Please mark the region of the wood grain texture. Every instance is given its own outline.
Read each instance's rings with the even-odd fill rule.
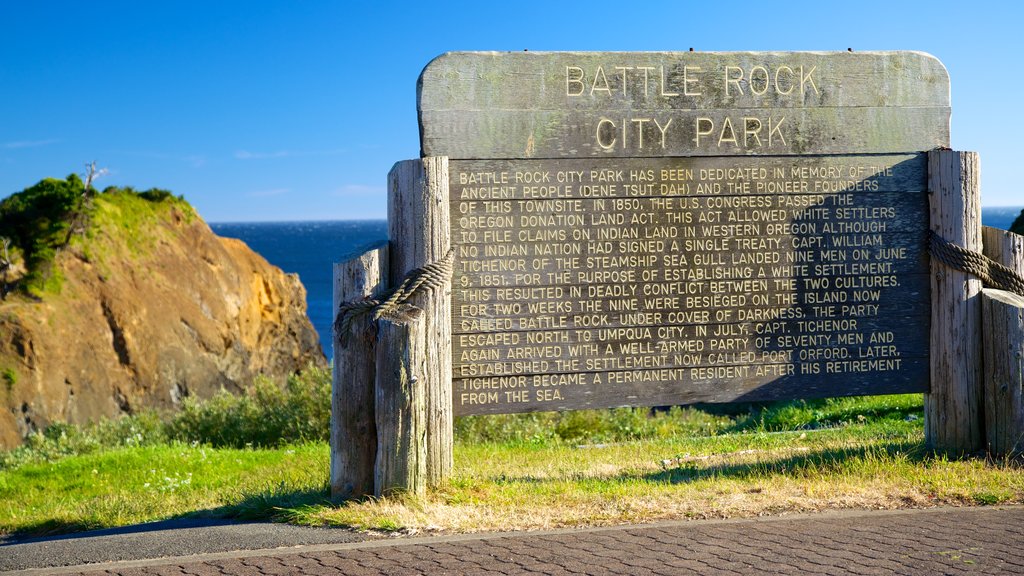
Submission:
[[[851,53],[772,52],[696,53],[534,52],[512,53],[446,53],[430,63],[420,75],[418,97],[423,155],[445,155],[455,158],[556,158],[561,157],[802,154],[919,151],[949,144],[949,80],[943,64],[931,56],[915,52],[873,52]],[[714,124],[715,141],[698,141],[697,134]],[[733,145],[726,130],[726,119],[741,135]],[[752,135],[758,126],[764,128],[757,138],[741,136],[747,129]],[[778,131],[768,130],[769,118]],[[620,136],[611,144],[616,129]]]
[[[499,160],[451,160],[452,241],[457,255],[453,284],[455,407],[458,414],[670,404],[881,392],[923,391],[927,386],[930,267],[926,246],[928,216],[927,154],[736,158],[667,158]],[[547,385],[550,376],[572,385]]]
[[[375,367],[374,338],[367,315],[351,325],[348,335],[333,333],[333,366],[331,406],[331,449],[330,480],[332,500],[362,497],[373,493],[377,438],[374,416],[374,395]],[[384,290],[388,280],[388,249],[385,245],[370,250],[357,257],[334,266],[333,285],[333,310],[337,311],[342,303],[378,295]]]
[[[881,371],[873,367],[869,370],[852,372],[846,367],[842,387],[818,374],[800,373],[807,363],[781,364],[766,363],[742,367],[722,366],[716,372],[700,367],[624,370],[599,374],[602,381],[595,381],[596,373],[479,378],[456,381],[456,415],[586,409],[631,406],[662,406],[708,402],[768,401],[798,398],[820,398],[859,395],[917,393],[925,391],[929,367],[927,358],[901,358],[889,361],[889,370]],[[504,396],[510,393],[524,393],[522,401]],[[500,398],[490,398],[481,394],[497,394]]]
[[[388,175],[389,233],[391,240],[390,268],[391,282],[394,287],[412,270],[442,260],[450,251],[449,212],[448,159],[441,156],[397,162]],[[452,464],[453,423],[452,419],[451,314],[451,282],[440,288],[422,292],[414,297],[410,303],[424,311],[424,330],[430,346],[423,377],[425,389],[427,458],[426,471],[428,485],[435,486],[441,484],[450,476]]]
[[[425,315],[419,308],[407,307],[398,313],[379,319],[376,347],[377,370],[375,384],[377,443],[374,482],[374,495],[378,497],[401,493],[424,495],[427,485],[427,403],[428,359]]]
[[[984,393],[986,444],[991,454],[998,457],[1011,457],[1024,452],[1024,369],[1024,299],[1019,295],[992,289],[984,289],[982,293],[983,305],[984,367]],[[1007,231],[990,227],[982,227],[984,253],[987,257],[1024,275],[1024,237]]]
[[[502,159],[454,160],[450,161],[452,201],[493,200],[632,197],[643,196],[670,197],[693,196],[697,197],[788,193],[799,194],[818,194],[841,191],[837,186],[845,184],[862,184],[848,189],[850,193],[871,192],[924,191],[927,187],[927,162],[925,153],[912,154],[787,157],[728,158],[702,157],[579,159]],[[733,191],[723,188],[729,172],[750,174],[734,180],[750,180],[751,189]],[[758,184],[792,182],[795,190],[759,189]],[[626,184],[642,185],[655,184],[653,189],[627,189]],[[607,188],[586,190],[581,185],[597,185],[608,184]],[[539,181],[528,178],[539,172]],[[642,177],[651,170],[651,178]]]
[[[1024,297],[1008,292],[992,289],[983,289],[982,294],[984,337],[984,387],[986,446],[991,455],[998,457],[1012,457],[1024,452]]]
[[[1014,270],[1020,275],[1024,275],[1024,236],[1000,229],[983,225],[982,230],[983,252],[985,256],[1001,264]]]
[[[930,391],[925,396],[925,422],[926,442],[932,450],[957,456],[977,451],[983,446],[982,410],[981,280],[948,267],[932,258],[931,373]],[[979,159],[977,153],[946,150],[929,151],[930,228],[951,243],[976,252],[982,252],[980,216]]]

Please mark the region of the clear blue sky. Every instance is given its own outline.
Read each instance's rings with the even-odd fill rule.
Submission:
[[[981,153],[984,206],[1024,205],[1024,184],[1020,180],[1020,104],[1024,90],[1022,10],[1015,2],[783,2],[660,2],[556,1],[393,3],[312,0],[235,2],[207,0],[54,1],[0,0],[0,198],[47,177],[79,172],[92,159],[111,172],[96,184],[165,188],[186,196],[209,221],[304,220],[385,217],[385,177],[393,162],[419,155],[414,84],[420,71],[435,55],[452,50],[830,50],[921,50],[945,62],[952,81],[952,146]]]

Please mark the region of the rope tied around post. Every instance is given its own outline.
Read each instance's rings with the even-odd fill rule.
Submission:
[[[387,315],[395,313],[419,292],[425,290],[434,290],[440,288],[450,280],[454,267],[454,250],[452,249],[440,260],[412,270],[405,276],[397,287],[385,293],[379,298],[366,298],[342,303],[339,307],[334,325],[335,332],[340,335],[342,344],[346,343],[352,323],[357,319],[367,314],[372,314],[373,323]]]
[[[929,240],[930,244],[929,248],[932,256],[949,267],[978,277],[986,287],[994,288],[1011,292],[1024,297],[1024,279],[1013,270],[981,254],[949,242],[932,230]]]

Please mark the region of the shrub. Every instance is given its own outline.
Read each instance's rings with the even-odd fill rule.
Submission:
[[[148,201],[155,202],[160,202],[174,198],[173,194],[167,190],[156,188],[151,188],[151,189],[138,193],[138,196]]]
[[[331,382],[329,371],[311,366],[305,372],[291,376],[283,388],[266,378],[259,378],[245,394],[236,396],[224,391],[205,401],[186,399],[180,412],[174,415],[168,425],[168,436],[177,440],[207,444],[217,447],[233,447],[240,448],[248,446],[272,447],[295,442],[314,441],[325,441],[329,439]]]
[[[714,434],[733,423],[728,417],[715,415],[693,408],[673,407],[669,409],[632,408],[498,415],[466,416],[455,419],[455,438],[462,443],[544,443],[550,442],[597,443],[630,441],[639,439],[690,436],[702,436]]]
[[[164,424],[155,412],[145,412],[112,420],[104,419],[96,423],[80,426],[64,423],[53,423],[40,432],[31,433],[21,446],[7,452],[0,451],[0,470],[15,467],[29,463],[54,461],[67,456],[92,453],[102,450],[128,446],[137,446],[161,444],[168,440],[164,432]]]
[[[72,174],[64,180],[48,178],[7,198],[0,202],[0,229],[22,253],[27,272],[21,287],[26,291],[45,291],[57,250],[66,245],[76,221],[80,221],[86,214],[84,182],[76,175]]]
[[[2,379],[5,387],[8,391],[11,391],[17,383],[18,379],[17,373],[12,367],[5,367],[0,373],[0,379]]]

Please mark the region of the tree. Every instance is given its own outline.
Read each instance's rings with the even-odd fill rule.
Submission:
[[[78,174],[71,174],[65,180],[48,178],[5,199],[0,202],[0,228],[10,240],[10,245],[20,250],[27,273],[20,283],[24,290],[39,289],[50,276],[50,271],[57,253],[67,245],[76,221],[85,209],[85,186]]]
[[[64,243],[65,246],[70,243],[71,237],[75,234],[84,234],[89,226],[89,221],[96,192],[92,182],[109,172],[106,168],[96,169],[96,161],[86,164],[85,181],[81,193],[81,201],[76,208],[71,214],[68,228]]]

